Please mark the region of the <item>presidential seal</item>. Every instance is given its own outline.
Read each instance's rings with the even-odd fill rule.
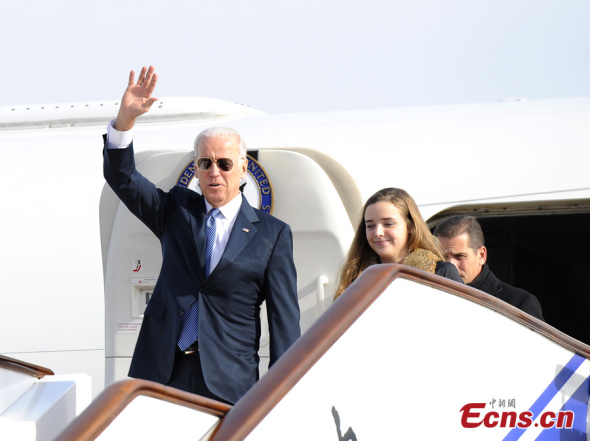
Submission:
[[[272,214],[273,204],[274,200],[271,182],[268,176],[262,167],[255,159],[248,155],[248,164],[246,176],[242,184],[246,184],[243,190],[243,194],[250,205],[268,214]],[[198,180],[195,176],[195,167],[194,162],[192,159],[185,167],[180,174],[175,185],[188,188],[201,194],[201,191],[198,185]]]

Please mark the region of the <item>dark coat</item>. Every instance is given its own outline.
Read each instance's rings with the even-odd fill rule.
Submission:
[[[458,272],[457,268],[450,262],[441,261],[437,261],[437,265],[436,269],[435,274],[457,282],[462,284],[464,283]]]
[[[270,365],[274,363],[300,335],[298,302],[291,230],[288,225],[273,217],[251,207],[244,197],[222,259],[206,279],[204,265],[206,207],[203,196],[189,189],[175,186],[168,193],[158,188],[135,170],[133,147],[124,149],[104,149],[104,172],[106,180],[130,211],[142,221],[160,240],[163,257],[162,267],[152,296],[147,306],[129,372],[130,376],[166,384],[170,379],[174,364],[176,347],[183,314],[198,297],[199,304],[199,351],[205,383],[210,391],[229,402],[236,402],[258,379],[260,324],[260,305],[266,300],[270,335]]]
[[[476,279],[467,285],[475,288],[492,295],[543,321],[541,305],[536,297],[523,289],[517,288],[501,281],[493,274],[486,263],[482,268],[482,270]]]

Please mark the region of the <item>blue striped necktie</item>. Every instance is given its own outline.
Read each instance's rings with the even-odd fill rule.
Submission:
[[[182,322],[178,340],[178,346],[183,351],[196,341],[198,337],[199,300],[197,299],[189,308],[184,315]],[[216,216],[220,213],[220,209],[214,208],[208,213],[206,220],[205,232],[206,238],[205,261],[205,273],[207,278],[211,270],[211,262],[213,246],[216,238]]]

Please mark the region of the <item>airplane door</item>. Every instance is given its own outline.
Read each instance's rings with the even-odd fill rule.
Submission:
[[[354,234],[354,230],[344,206],[331,180],[317,162],[305,155],[288,150],[262,150],[250,152],[248,180],[244,193],[251,205],[268,212],[290,225],[294,239],[294,258],[297,271],[299,305],[301,312],[301,328],[304,333],[332,302],[340,266]],[[143,312],[157,280],[162,261],[159,241],[117,198],[106,184],[101,199],[100,213],[105,292],[106,385],[126,377],[141,324]],[[191,168],[192,152],[144,152],[136,154],[137,169],[160,188],[168,190],[175,185],[195,187]],[[264,304],[261,312],[262,324],[261,349],[261,374],[267,370],[269,351],[269,335]]]

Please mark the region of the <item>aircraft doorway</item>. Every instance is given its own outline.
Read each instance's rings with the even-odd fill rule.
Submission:
[[[542,207],[537,203],[535,209],[548,214],[526,214],[533,211],[533,206],[515,209],[503,206],[504,211],[521,211],[521,215],[500,216],[494,207],[477,208],[469,210],[448,210],[436,216],[437,220],[431,226],[436,224],[444,218],[454,214],[470,214],[476,216],[482,227],[488,252],[488,264],[495,275],[501,280],[514,286],[527,290],[539,299],[546,322],[557,329],[585,343],[590,345],[590,329],[587,325],[590,308],[590,286],[587,278],[590,271],[590,254],[587,248],[590,244],[590,214],[588,210],[588,200],[581,203],[570,203],[568,207]]]

